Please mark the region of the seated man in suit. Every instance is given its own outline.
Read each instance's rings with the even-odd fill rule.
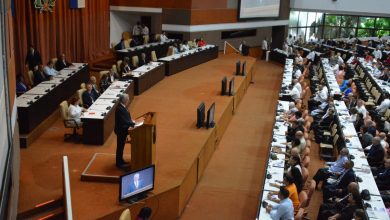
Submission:
[[[50,77],[56,76],[58,73],[58,71],[54,69],[54,64],[52,60],[50,60],[44,68],[44,70],[45,74],[49,76]]]
[[[320,220],[335,220],[339,219],[342,220],[353,219],[354,212],[358,209],[361,209],[362,207],[362,199],[360,195],[360,193],[353,193],[348,196],[348,204],[343,208],[339,210],[334,214],[332,215],[331,213],[327,214],[323,214],[317,218]]]
[[[58,58],[58,59],[55,65],[56,66],[56,70],[59,71],[65,68],[72,66],[72,63],[71,63],[67,61],[66,60],[65,55],[63,52]]]
[[[384,155],[384,149],[381,143],[381,139],[378,137],[374,137],[372,141],[372,145],[367,155],[367,160],[370,166],[373,167],[378,167],[383,163]]]
[[[323,188],[323,202],[327,202],[329,198],[336,196],[342,196],[343,192],[346,192],[346,189],[348,185],[352,182],[354,182],[356,177],[354,172],[353,170],[354,162],[350,160],[349,159],[346,163],[345,161],[344,167],[345,171],[339,176],[337,180],[336,180],[329,178],[326,184]]]
[[[50,80],[49,79],[49,75],[48,77],[44,71],[43,66],[43,65],[39,64],[41,65],[38,65],[38,69],[33,73],[34,77],[34,85],[37,85],[44,81]]]
[[[92,85],[92,92],[93,92],[96,99],[100,96],[99,88],[97,84],[96,85],[97,81],[95,76],[91,76],[90,78],[90,82]]]
[[[351,182],[348,186],[346,194],[344,197],[339,197],[335,198],[334,196],[333,201],[335,202],[329,203],[325,203],[321,204],[318,215],[316,216],[328,215],[326,216],[333,215],[348,205],[348,201],[349,195],[356,193],[359,193],[359,187],[358,183],[354,182]]]
[[[329,165],[329,167],[319,169],[313,178],[316,182],[316,187],[318,187],[318,184],[322,181],[326,181],[329,177],[334,176],[340,176],[344,171],[344,165],[349,159],[348,160],[349,150],[346,148],[342,148],[339,155],[337,160],[334,162],[327,162],[327,165]]]
[[[140,57],[138,65],[139,67],[144,65],[148,63],[148,61],[147,61],[145,53],[142,53]]]
[[[87,86],[87,90],[82,94],[82,98],[83,102],[85,108],[89,108],[96,100],[98,98],[93,91],[93,86],[91,82],[88,82],[86,88]]]
[[[375,180],[377,184],[379,190],[389,190],[390,188],[390,159],[386,159],[384,165],[384,167],[379,169],[376,171]]]

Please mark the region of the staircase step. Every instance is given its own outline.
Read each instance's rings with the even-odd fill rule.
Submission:
[[[63,199],[61,198],[59,199],[55,199],[51,200],[35,205],[35,207],[29,210],[24,211],[20,213],[18,213],[18,215],[17,219],[30,219],[35,216],[42,214],[40,213],[45,213],[61,208],[62,210],[63,203]]]

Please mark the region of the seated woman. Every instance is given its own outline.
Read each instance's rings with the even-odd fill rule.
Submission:
[[[299,193],[302,191],[303,183],[302,173],[301,162],[300,158],[297,156],[291,156],[289,162],[290,167],[287,170],[287,174],[292,176],[294,180],[294,185],[295,183],[298,193]]]
[[[70,100],[70,104],[68,110],[68,119],[73,120],[74,120],[77,125],[80,126],[82,125],[81,119],[80,118],[83,113],[84,112],[87,110],[81,107],[80,106],[80,101],[79,97],[75,96]]]

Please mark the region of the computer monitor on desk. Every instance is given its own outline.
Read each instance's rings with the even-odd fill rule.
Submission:
[[[214,119],[215,111],[215,103],[213,103],[210,107],[207,113],[207,117],[206,126],[207,130],[209,128],[213,128],[215,125]]]
[[[236,63],[236,71],[235,75],[240,75],[241,67],[241,63],[242,62],[238,61]]]
[[[130,203],[133,203],[146,197],[146,193],[154,189],[155,167],[156,166],[152,165],[132,172],[124,175],[120,177],[119,198],[120,202],[126,201]]]
[[[204,102],[201,102],[197,109],[197,125],[196,123],[197,128],[201,128],[204,124],[205,116],[205,106]]]

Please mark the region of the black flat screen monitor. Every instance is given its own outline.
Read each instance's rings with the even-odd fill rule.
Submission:
[[[235,78],[233,77],[229,82],[229,96],[233,96],[234,94],[234,84]]]
[[[241,75],[244,76],[246,75],[246,61],[244,61],[242,67]]]
[[[126,201],[132,203],[146,197],[146,193],[154,189],[155,170],[155,166],[153,165],[125,174],[120,177],[119,198],[119,202]]]
[[[226,76],[222,79],[221,84],[221,94],[222,96],[227,95],[227,78]]]
[[[236,75],[240,75],[241,63],[242,62],[238,61],[236,63]]]
[[[207,112],[207,117],[206,126],[207,130],[209,128],[213,128],[215,125],[214,119],[215,109],[215,103],[213,103],[210,107],[208,111]]]
[[[201,128],[203,126],[205,118],[205,106],[204,102],[201,102],[197,109],[197,125],[196,123],[197,128]]]

